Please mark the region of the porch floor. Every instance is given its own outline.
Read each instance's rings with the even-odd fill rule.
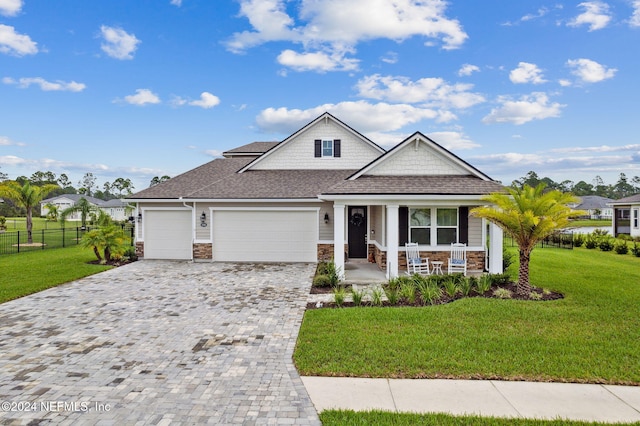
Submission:
[[[387,283],[386,272],[380,269],[377,264],[368,262],[367,259],[349,259],[345,264],[345,277],[344,284],[364,284]]]

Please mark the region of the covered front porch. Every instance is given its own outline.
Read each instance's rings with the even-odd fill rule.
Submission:
[[[399,276],[407,271],[405,243],[410,242],[418,243],[421,256],[429,258],[430,262],[442,262],[442,269],[446,274],[452,243],[462,243],[466,245],[467,259],[467,269],[469,273],[480,273],[486,271],[493,273],[502,273],[502,229],[483,220],[469,215],[469,210],[479,204],[479,197],[453,198],[447,199],[443,196],[430,198],[423,196],[418,198],[389,200],[373,199],[333,199],[333,260],[345,279],[350,280],[366,272],[373,279],[380,279],[384,275],[385,280]],[[335,249],[344,246],[343,250]]]

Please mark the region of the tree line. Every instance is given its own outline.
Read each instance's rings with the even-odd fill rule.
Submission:
[[[539,177],[537,173],[533,171],[529,171],[525,176],[513,181],[511,185],[513,187],[522,188],[525,184],[535,188],[541,183],[545,184],[547,189],[558,190],[562,192],[571,193],[577,196],[595,195],[613,199],[618,199],[627,197],[635,194],[640,193],[640,176],[635,176],[630,179],[624,173],[620,173],[616,184],[606,184],[600,176],[597,176],[589,183],[582,180],[576,183],[570,180],[565,180],[561,182],[556,182],[547,177]]]

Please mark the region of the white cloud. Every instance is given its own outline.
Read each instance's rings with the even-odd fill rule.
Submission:
[[[220,103],[220,99],[216,96],[208,92],[202,92],[200,99],[189,102],[189,105],[194,106],[200,107],[206,109],[208,109],[216,106]]]
[[[136,38],[134,34],[129,34],[121,28],[118,28],[101,25],[101,35],[104,41],[101,45],[101,49],[109,56],[113,58],[122,60],[127,59],[133,59],[133,54],[136,50],[138,45],[141,41]]]
[[[148,89],[137,89],[135,95],[131,95],[125,96],[124,101],[130,104],[142,106],[148,104],[157,104],[161,102],[158,96]]]
[[[20,56],[35,54],[38,52],[37,43],[32,41],[29,36],[17,33],[14,27],[0,24],[0,53],[11,54],[11,55]]]
[[[391,51],[387,52],[385,56],[381,57],[381,61],[390,64],[394,64],[398,62],[398,56],[397,52],[396,52]]]
[[[268,108],[260,112],[256,119],[257,126],[263,131],[273,133],[290,134],[327,111],[336,116],[353,127],[366,134],[373,132],[390,132],[400,129],[405,126],[429,119],[440,121],[448,119],[448,117],[443,117],[439,112],[430,109],[420,108],[405,104],[395,104],[379,103],[373,104],[363,101],[343,102],[336,104],[326,104],[305,110],[282,108]]]
[[[182,0],[171,0],[170,3],[172,5],[178,6],[178,7],[182,6]]]
[[[632,5],[634,10],[632,15],[629,21],[629,25],[632,27],[640,27],[640,0],[633,0]]]
[[[0,136],[0,146],[26,146],[26,144],[19,142],[12,141],[12,140],[5,136]]]
[[[640,152],[640,144],[627,144],[629,145],[615,146],[604,145],[592,147],[575,147],[559,148],[551,149],[551,152],[558,153],[598,153],[621,152],[629,151],[636,152]]]
[[[571,73],[579,78],[582,82],[591,83],[599,82],[613,77],[618,70],[614,68],[609,68],[592,60],[581,58],[580,59],[570,60],[567,61],[567,66],[571,68]]]
[[[516,84],[530,83],[535,84],[541,84],[547,81],[542,76],[542,70],[538,68],[535,64],[524,62],[519,62],[518,67],[514,69],[510,72],[509,77],[512,82]]]
[[[521,22],[525,22],[534,20],[539,19],[547,15],[551,11],[546,7],[541,7],[534,13],[527,14],[523,16],[515,22],[511,21],[506,22],[501,25],[506,26],[512,26],[520,24]],[[557,5],[553,7],[556,9],[561,9],[562,7],[561,5]]]
[[[460,132],[448,131],[442,131],[438,132],[432,132],[427,135],[431,139],[449,150],[465,150],[480,147],[480,145],[471,140],[468,136]]]
[[[23,5],[22,0],[0,0],[0,15],[9,16],[13,16],[17,15],[20,11]]]
[[[320,52],[298,53],[292,50],[288,49],[280,53],[277,59],[278,63],[291,68],[296,71],[314,71],[318,72],[339,71],[349,71],[358,69],[359,60],[351,58],[345,58],[343,52],[338,52],[330,53]]]
[[[240,16],[248,18],[253,30],[236,33],[225,43],[231,52],[241,53],[254,46],[273,41],[286,41],[300,44],[304,46],[305,53],[293,54],[292,50],[284,51],[279,60],[292,63],[300,69],[318,70],[318,65],[309,66],[308,62],[316,63],[319,58],[315,52],[322,52],[335,62],[335,54],[343,56],[343,52],[353,52],[357,44],[363,41],[384,38],[399,41],[416,36],[439,40],[443,49],[458,49],[468,37],[457,20],[447,18],[445,14],[446,2],[439,0],[404,0],[393,2],[386,0],[351,0],[347,2],[340,0],[296,0],[296,7],[289,5],[289,10],[298,10],[298,15],[294,17],[289,15],[286,7],[293,2],[286,0],[240,0]],[[353,69],[353,62],[337,61],[342,65],[331,69],[349,70]]]
[[[457,74],[459,75],[457,76],[469,76],[474,72],[479,72],[480,70],[479,66],[468,64],[464,64],[459,70]]]
[[[556,117],[560,116],[562,107],[566,106],[558,103],[550,103],[547,94],[540,92],[535,92],[528,95],[523,96],[518,100],[513,100],[508,97],[503,96],[498,98],[498,102],[501,104],[500,107],[492,109],[489,115],[485,116],[482,120],[485,123],[511,123],[517,125],[521,125],[530,121]]]
[[[378,74],[364,77],[356,84],[359,96],[372,99],[406,103],[422,103],[430,107],[464,109],[486,101],[481,94],[470,92],[474,85],[460,83],[450,84],[440,78],[424,78],[414,81],[402,76],[382,76]]]
[[[59,80],[54,82],[50,82],[40,77],[30,78],[20,78],[18,81],[11,78],[5,77],[2,81],[3,83],[16,85],[21,88],[27,88],[32,85],[38,85],[42,91],[61,91],[82,92],[86,87],[86,85],[82,83],[78,83],[74,81],[66,82]]]
[[[589,31],[593,31],[603,29],[608,25],[612,18],[609,9],[609,5],[600,1],[581,2],[577,7],[580,7],[585,11],[569,21],[567,25],[570,26],[577,27],[583,25],[589,25]]]

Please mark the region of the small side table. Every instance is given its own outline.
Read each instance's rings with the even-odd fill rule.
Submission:
[[[433,261],[431,262],[433,266],[432,274],[437,275],[443,275],[442,266],[444,262],[440,261]]]

